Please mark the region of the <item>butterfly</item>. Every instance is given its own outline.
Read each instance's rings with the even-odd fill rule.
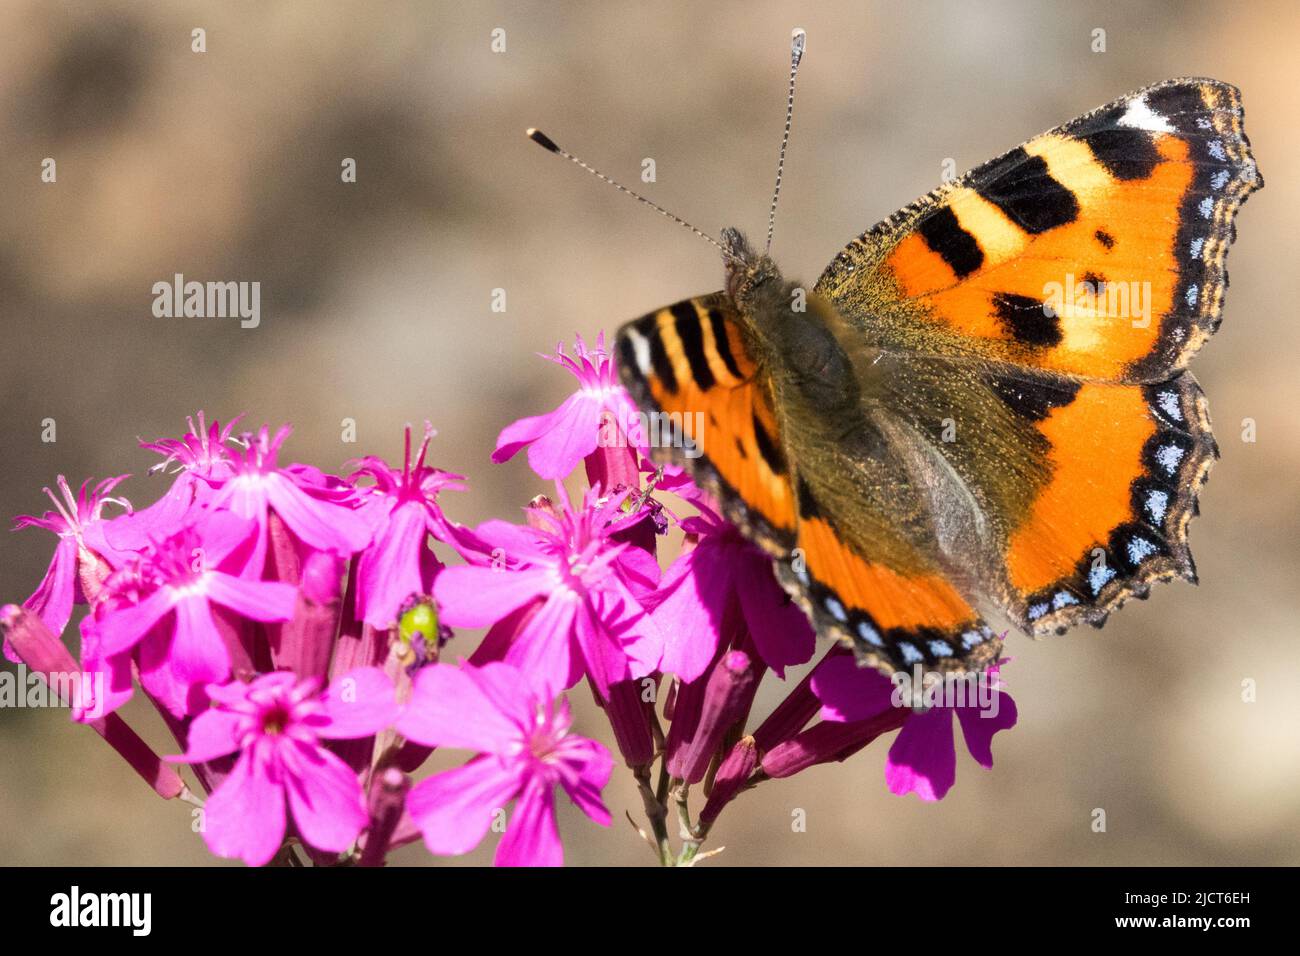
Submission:
[[[947,672],[979,671],[997,659],[1002,647],[994,623],[1037,637],[1085,622],[1098,626],[1130,597],[1146,598],[1152,582],[1197,578],[1186,531],[1217,450],[1204,394],[1186,366],[1220,323],[1227,280],[1225,260],[1238,207],[1263,182],[1249,149],[1238,89],[1213,79],[1174,79],[1138,90],[1025,143],[910,204],[846,245],[811,288],[787,278],[735,228],[722,231],[725,287],[646,314],[620,328],[613,347],[624,386],[650,419],[704,422],[695,444],[659,443],[654,458],[684,467],[744,534],[773,557],[778,579],[820,632],[853,646],[863,663],[887,673],[919,666]],[[803,44],[796,30],[789,99]]]

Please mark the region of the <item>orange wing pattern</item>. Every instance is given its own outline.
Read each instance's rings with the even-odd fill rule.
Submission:
[[[856,648],[861,659],[887,673],[919,664],[942,670],[980,670],[996,659],[1002,643],[941,571],[916,569],[898,570],[885,561],[864,558],[840,538],[833,525],[820,517],[806,517],[800,520],[798,546],[804,565],[782,561],[776,566],[783,583],[800,601],[821,632],[839,636]]]
[[[717,498],[729,520],[746,530],[771,553],[784,556],[794,544],[796,522],[794,495],[778,424],[768,392],[747,349],[728,298],[721,292],[685,300],[644,316],[622,327],[616,345],[622,379],[640,408],[647,414],[648,438],[654,458],[686,466],[696,481]],[[672,436],[686,432],[695,444],[674,440]]]
[[[1196,495],[1217,455],[1204,396],[1190,372],[1164,383],[1148,386],[1108,383],[1078,384],[1073,399],[1047,411],[1037,428],[1049,443],[1050,478],[1038,492],[1006,546],[1006,570],[1014,598],[1013,615],[1034,634],[1043,634],[1085,621],[1098,625],[1130,596],[1145,597],[1151,583],[1179,576],[1195,582],[1195,569],[1187,542],[1187,524],[1196,510]]]
[[[1099,380],[1146,382],[1163,381],[1181,369],[1219,324],[1227,280],[1224,262],[1233,234],[1232,217],[1250,192],[1263,186],[1243,131],[1239,92],[1214,80],[1172,80],[1135,93],[1035,139],[931,194],[850,244],[824,273],[815,288],[848,315],[870,316],[871,332],[905,348],[1001,361]]]

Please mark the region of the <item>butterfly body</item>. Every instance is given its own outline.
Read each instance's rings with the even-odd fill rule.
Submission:
[[[1138,91],[1028,142],[914,203],[850,243],[810,289],[783,277],[767,253],[754,253],[737,230],[723,231],[724,288],[647,314],[622,328],[615,348],[624,385],[647,413],[704,416],[700,456],[686,456],[672,442],[652,450],[659,460],[684,465],[735,524],[774,558],[777,577],[823,633],[853,644],[864,661],[887,672],[918,665],[954,671],[982,669],[1001,651],[993,624],[1040,636],[1082,622],[1098,624],[1129,597],[1145,597],[1152,582],[1195,576],[1185,530],[1216,450],[1203,393],[1185,366],[1221,320],[1225,259],[1236,209],[1261,182],[1244,135],[1238,92],[1217,80],[1172,80]]]

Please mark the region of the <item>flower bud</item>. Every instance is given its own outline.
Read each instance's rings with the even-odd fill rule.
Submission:
[[[699,815],[699,823],[706,828],[711,826],[726,804],[742,791],[759,762],[757,749],[753,736],[747,736],[738,741],[720,765],[714,779],[713,787],[704,806]]]
[[[734,650],[727,653],[709,676],[704,692],[698,723],[689,748],[678,752],[678,760],[670,760],[670,773],[688,783],[697,783],[704,779],[711,759],[722,743],[726,733],[742,715],[744,706],[755,677],[750,657],[742,651]]]

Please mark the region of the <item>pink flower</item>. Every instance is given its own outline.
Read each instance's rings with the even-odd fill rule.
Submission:
[[[774,576],[770,559],[701,501],[695,502],[701,514],[681,521],[682,530],[700,537],[697,545],[677,558],[665,573],[652,615],[666,640],[661,668],[688,683],[700,677],[715,658],[721,635],[727,631],[727,623],[742,619],[760,658],[781,677],[785,667],[809,661],[815,649],[815,634],[805,614],[791,601]]]
[[[227,680],[231,667],[231,655],[212,617],[214,604],[256,621],[285,621],[293,617],[298,595],[293,586],[277,582],[246,580],[231,572],[241,567],[256,530],[252,522],[227,512],[197,509],[181,528],[141,553],[135,564],[114,574],[105,584],[107,598],[97,607],[95,616],[83,622],[83,632],[100,662],[137,648],[141,682],[178,717],[195,711],[202,699],[196,692],[205,684]]]
[[[313,549],[331,551],[346,556],[365,548],[371,539],[370,524],[355,508],[355,491],[336,479],[332,481],[316,469],[298,465],[280,468],[277,463],[278,451],[292,430],[286,424],[272,438],[264,425],[255,436],[248,436],[249,446],[246,452],[235,456],[232,474],[221,481],[218,490],[207,504],[209,508],[226,510],[257,522],[256,542],[247,566],[251,576],[260,576],[264,564],[267,546],[268,510],[273,509],[297,538]]]
[[[403,735],[422,744],[477,751],[479,755],[462,767],[427,778],[411,790],[406,805],[431,852],[442,855],[463,854],[478,845],[509,800],[517,801],[494,858],[497,866],[559,866],[564,858],[555,818],[554,789],[559,785],[584,814],[606,827],[611,818],[599,795],[612,774],[613,758],[601,743],[569,733],[572,718],[566,701],[555,702],[548,687],[506,663],[490,663],[480,667],[434,664],[417,673],[410,703],[397,725]]]
[[[602,415],[608,411],[621,436],[639,441],[637,408],[620,383],[615,363],[605,350],[604,335],[601,331],[593,349],[588,349],[580,336],[575,336],[574,359],[564,354],[563,342],[557,345],[555,356],[545,356],[570,371],[579,381],[579,389],[554,410],[544,415],[521,419],[508,426],[500,433],[492,460],[499,463],[508,460],[527,445],[529,465],[541,478],[562,479],[596,449],[601,437]]]
[[[269,863],[281,846],[286,832],[286,808],[304,841],[315,849],[338,853],[351,847],[369,819],[358,777],[341,759],[321,745],[321,739],[349,739],[373,735],[393,722],[398,712],[392,683],[378,668],[359,668],[337,678],[322,695],[316,678],[300,680],[290,672],[265,673],[248,685],[238,681],[206,688],[215,706],[199,715],[190,727],[186,752],[169,760],[199,764],[238,751],[236,766],[206,802],[204,838],[210,850],[218,856],[238,858],[255,867]]]
[[[952,724],[954,713],[960,723],[968,750],[981,766],[992,768],[991,742],[997,732],[1016,725],[1017,707],[998,679],[999,665],[992,665],[985,673],[941,680],[920,693],[934,697],[924,712],[910,712],[889,752],[886,764],[886,778],[890,791],[900,796],[913,791],[924,801],[941,800],[955,783],[956,753]],[[912,706],[911,675],[897,673],[893,682],[871,669],[860,668],[850,656],[829,657],[817,669],[812,680],[813,693],[822,701],[822,720],[834,722],[870,721],[892,708]]]
[[[86,603],[78,575],[82,562],[90,562],[93,568],[99,557],[109,557],[113,550],[104,539],[102,511],[106,504],[113,502],[130,510],[130,504],[123,499],[109,497],[110,493],[127,475],[103,480],[91,490],[89,480],[83,483],[75,498],[65,477],[59,474],[57,484],[62,494],[62,502],[48,487],[43,489],[54,505],[55,510],[46,512],[40,517],[24,515],[16,517],[14,529],[36,526],[58,534],[59,540],[46,574],[35,592],[23,603],[24,607],[36,613],[51,632],[61,635],[71,616],[73,603]],[[3,652],[7,658],[17,662],[6,641]]]
[[[364,475],[374,479],[374,485],[364,489],[363,508],[374,527],[373,541],[360,555],[357,576],[356,616],[374,628],[387,628],[395,621],[406,599],[413,594],[430,594],[434,576],[441,566],[426,544],[429,534],[447,543],[456,538],[437,503],[437,495],[443,488],[463,489],[463,477],[425,465],[425,457],[433,431],[428,424],[414,464],[411,459],[411,429],[406,428],[404,468],[392,469],[381,458],[370,456],[360,459],[352,480]]]
[[[495,520],[480,525],[475,532],[485,545],[494,548],[495,561],[492,567],[455,566],[441,571],[433,588],[443,622],[451,626],[486,627],[533,603],[536,611],[526,614],[503,659],[534,676],[555,693],[574,685],[586,671],[604,698],[611,683],[645,676],[657,669],[662,650],[659,632],[626,583],[622,562],[628,561],[627,573],[644,574],[644,552],[613,541],[611,535],[644,518],[643,514],[623,515],[624,494],[602,501],[597,490],[588,490],[582,510],[575,513],[561,484],[557,483],[562,510],[534,509],[541,527],[518,526]]]

